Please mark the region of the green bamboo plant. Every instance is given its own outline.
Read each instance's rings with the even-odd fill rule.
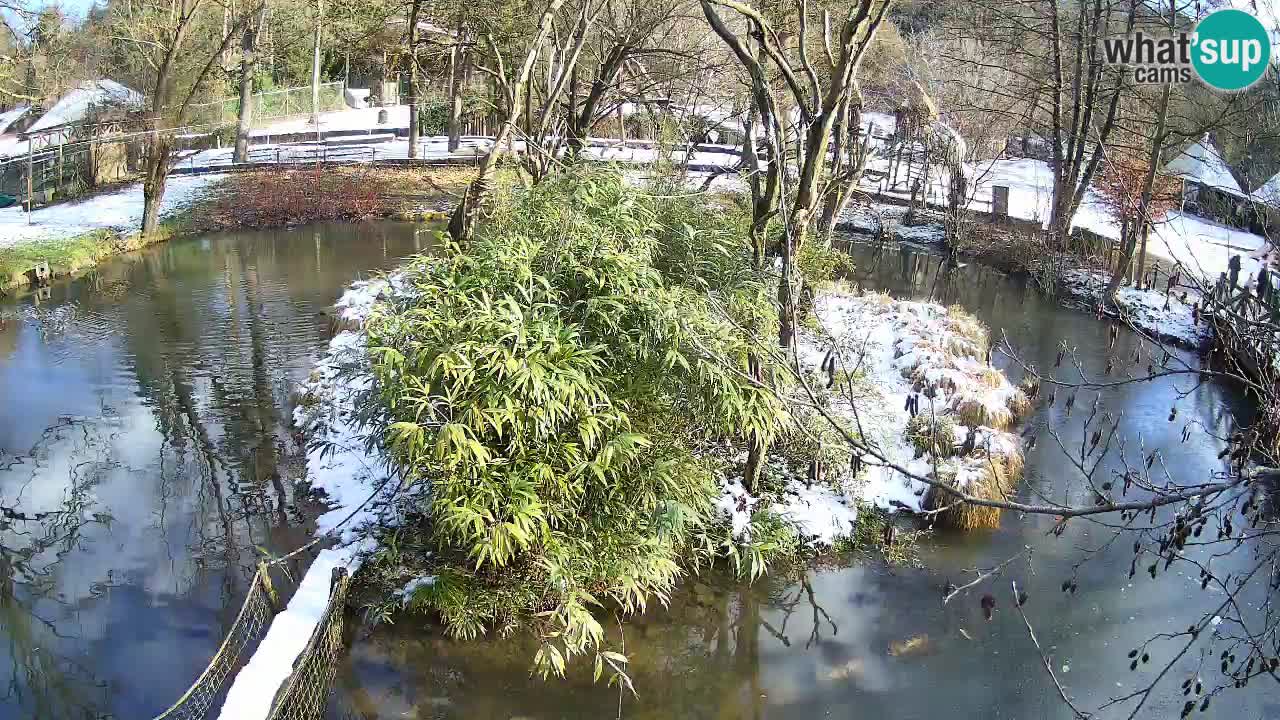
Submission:
[[[753,431],[769,442],[791,422],[783,404],[748,373],[752,335],[770,337],[777,321],[764,280],[750,269],[742,218],[695,202],[630,189],[618,176],[577,171],[504,199],[468,247],[414,260],[406,272],[410,292],[377,310],[366,328],[386,416],[385,443],[408,478],[427,487],[417,498],[437,580],[414,594],[413,605],[436,612],[457,638],[532,626],[542,639],[534,667],[544,675],[561,674],[573,657],[594,652],[597,676],[607,665],[619,674],[625,659],[603,648],[604,631],[594,612],[606,607],[625,613],[643,610],[652,600],[666,601],[680,575],[726,552],[738,559],[739,547],[718,523],[712,506],[719,492],[716,457],[700,448],[739,442]],[[783,542],[766,533],[759,548],[747,549],[756,573]]]

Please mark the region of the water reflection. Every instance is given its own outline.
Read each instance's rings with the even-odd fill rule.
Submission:
[[[925,541],[920,570],[843,562],[809,572],[802,581],[772,578],[750,586],[723,578],[694,579],[678,593],[670,607],[624,622],[626,650],[640,698],[619,697],[617,689],[593,684],[585,667],[563,682],[544,683],[528,674],[535,647],[527,637],[465,644],[447,641],[430,625],[405,620],[357,638],[341,677],[334,717],[385,718],[932,718],[947,717],[1072,718],[1072,712],[1060,700],[1010,600],[1010,578],[1031,594],[1027,611],[1069,694],[1090,709],[1153,679],[1158,667],[1129,672],[1127,651],[1158,633],[1182,630],[1222,602],[1222,595],[1201,592],[1196,578],[1179,572],[1129,579],[1132,540],[1116,544],[1112,528],[1090,521],[1072,521],[1060,539],[1047,535],[1055,519],[1005,514],[1002,529],[964,534],[936,532]],[[1026,362],[1051,369],[1061,341],[1076,349],[1087,371],[1101,373],[1109,326],[1090,315],[1064,308],[1019,280],[973,265],[949,269],[936,255],[907,247],[854,244],[855,278],[864,288],[889,290],[893,295],[963,305],[997,333],[1004,332]],[[1098,397],[1099,411],[1123,417],[1127,452],[1160,446],[1170,471],[1200,477],[1222,469],[1217,436],[1249,418],[1243,399],[1219,386],[1205,385],[1180,404],[1179,423],[1165,419],[1184,381],[1165,379],[1115,388]],[[1055,442],[1045,437],[1028,455],[1023,499],[1080,500],[1090,492]],[[1244,718],[1276,717],[1280,710],[1266,695],[1265,683],[1214,698],[1218,712]],[[1032,562],[1017,561],[1001,580],[943,606],[942,588],[1020,553],[1032,545]],[[1141,717],[1177,717],[1183,699],[1177,686],[1201,661],[1193,652],[1175,667]],[[1030,423],[1053,426],[1068,447],[1083,441],[1079,414],[1068,420],[1061,402],[1052,410],[1041,406]],[[1122,330],[1116,347],[1120,357],[1152,351],[1141,338]],[[1250,564],[1249,552],[1214,561],[1220,574]],[[983,592],[992,592],[999,603],[991,621],[984,619],[978,600]],[[1113,450],[1102,463],[1103,474],[1122,467],[1121,453]],[[1059,584],[1074,576],[1078,592],[1063,593]],[[1182,442],[1184,422],[1196,422],[1196,433]],[[1155,644],[1168,658],[1172,644]]]
[[[0,715],[6,718],[149,717],[168,706],[203,669],[238,610],[260,548],[279,552],[308,539],[315,502],[293,486],[305,473],[305,458],[289,422],[291,385],[308,374],[330,331],[324,312],[344,286],[362,272],[393,266],[404,256],[431,247],[431,236],[410,226],[390,224],[234,234],[175,242],[105,264],[94,275],[54,287],[47,300],[31,296],[0,307],[0,506],[14,511],[0,520]]]

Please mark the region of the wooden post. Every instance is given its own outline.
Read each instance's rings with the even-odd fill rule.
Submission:
[[[1009,187],[996,185],[992,187],[992,217],[1007,218],[1009,214]]]
[[[27,213],[28,225],[32,224],[32,213],[34,200],[33,195],[33,139],[29,136],[28,141],[27,185]]]

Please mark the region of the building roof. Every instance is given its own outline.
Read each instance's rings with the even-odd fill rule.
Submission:
[[[1223,192],[1241,197],[1248,197],[1230,171],[1220,152],[1206,133],[1200,140],[1187,144],[1165,167],[1165,172],[1170,174]]]
[[[29,105],[23,105],[0,113],[0,134],[4,134],[8,132],[9,127],[13,125],[24,117],[31,109]]]
[[[140,93],[112,80],[102,79],[93,81],[87,81],[66,94],[25,131],[28,135],[65,125],[82,121],[94,107],[109,106],[142,106],[144,99]]]
[[[1278,173],[1252,192],[1250,197],[1257,202],[1280,208],[1280,173]]]

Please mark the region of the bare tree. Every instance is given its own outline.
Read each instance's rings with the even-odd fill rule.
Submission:
[[[489,75],[501,90],[504,102],[504,118],[495,135],[492,146],[482,162],[476,177],[469,185],[450,219],[449,234],[456,243],[463,244],[472,236],[481,207],[490,195],[502,149],[516,131],[521,114],[526,88],[536,60],[551,29],[552,23],[564,0],[550,0],[538,20],[535,33],[529,42],[524,59],[513,78],[508,78],[502,52],[491,34],[485,37],[495,66],[491,68],[477,65],[477,68]]]
[[[766,71],[766,64],[781,74],[783,86],[798,109],[797,136],[800,140],[798,178],[794,192],[784,194],[787,233],[782,244],[782,279],[779,285],[780,324],[779,343],[784,347],[790,346],[794,333],[793,318],[794,296],[794,257],[804,244],[829,181],[826,170],[834,129],[841,119],[855,127],[860,123],[862,97],[857,84],[857,71],[890,6],[890,1],[861,0],[850,8],[833,32],[826,11],[822,15],[823,40],[826,62],[820,72],[808,53],[808,36],[811,10],[807,0],[798,3],[798,66],[793,62],[783,38],[759,10],[733,0],[700,0],[709,23],[752,76],[756,107],[765,129],[765,143],[772,145],[767,155],[780,161],[786,155],[782,151],[782,129]],[[740,37],[732,31],[719,15],[715,5],[731,10],[747,21],[750,35],[760,46],[763,56],[749,51]],[[779,177],[785,180],[787,174],[784,168]]]
[[[653,2],[629,0],[622,3],[607,3],[602,9],[603,15],[590,52],[593,63],[588,67],[579,69],[570,76],[570,101],[567,108],[568,149],[572,155],[581,151],[592,128],[621,104],[628,95],[623,89],[625,73],[629,68],[633,86],[630,98],[642,101],[649,69],[644,61],[646,57],[669,54],[694,60],[679,51],[675,19],[679,5],[668,0]],[[586,84],[585,94],[579,95],[579,84]]]
[[[1118,107],[1131,88],[1122,67],[1107,64],[1100,53],[1101,37],[1133,31],[1139,10],[1137,1],[1088,0],[1077,4],[1052,0],[1030,3],[1005,3],[998,0],[983,0],[959,7],[948,20],[948,30],[963,41],[945,52],[944,59],[970,71],[975,81],[985,86],[972,100],[980,114],[994,118],[1007,117],[1026,121],[1025,135],[1040,134],[1049,145],[1053,185],[1048,227],[1052,238],[1063,246],[1073,218],[1095,175],[1116,124]],[[990,78],[1000,79],[995,85],[986,81]]]
[[[256,64],[256,53],[259,33],[265,25],[268,6],[264,0],[256,20],[245,24],[241,47],[241,62],[239,84],[239,105],[237,117],[237,129],[233,160],[237,163],[247,162],[253,113],[253,81]]]
[[[115,9],[112,24],[116,39],[145,66],[144,74],[149,78],[149,109],[147,123],[150,134],[144,168],[143,189],[144,202],[142,232],[146,235],[154,234],[158,227],[160,207],[173,161],[173,131],[186,123],[193,102],[219,65],[223,54],[262,8],[262,0],[240,7],[224,33],[213,34],[211,43],[200,29],[208,30],[215,14],[221,22],[221,9],[203,0],[145,0]]]

